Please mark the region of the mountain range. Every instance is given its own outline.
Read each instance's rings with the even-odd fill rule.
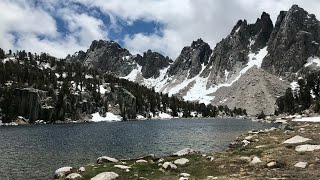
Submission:
[[[86,52],[80,51],[65,59],[72,61],[78,61],[88,66],[102,70],[118,77],[133,81],[159,92],[175,95],[186,101],[197,101],[201,103],[216,105],[226,105],[231,108],[240,107],[246,109],[249,115],[257,115],[262,111],[267,114],[273,114],[277,108],[276,99],[284,94],[287,88],[299,78],[303,77],[311,71],[317,71],[320,67],[320,25],[316,17],[297,5],[293,5],[288,11],[281,11],[274,25],[268,13],[263,12],[253,25],[244,20],[239,20],[233,28],[228,36],[222,39],[213,49],[201,39],[192,42],[190,46],[184,47],[178,57],[174,60],[164,56],[159,53],[149,50],[141,55],[132,55],[129,51],[113,41],[95,40]]]

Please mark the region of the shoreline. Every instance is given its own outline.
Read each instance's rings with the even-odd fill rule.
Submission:
[[[77,124],[96,123],[106,123],[121,122],[140,121],[144,121],[163,120],[170,120],[183,119],[187,120],[192,119],[215,119],[222,118],[233,119],[231,118],[238,119],[242,119],[251,120],[254,118],[252,117],[231,117],[225,116],[227,117],[201,117],[183,118],[178,117],[168,118],[158,118],[140,119],[132,119],[124,121],[122,119],[121,121],[117,120],[99,121],[84,120],[74,121],[59,121],[51,123],[41,122],[37,123],[28,123],[24,121],[22,122],[17,122],[17,121],[9,123],[0,123],[0,127],[20,126],[33,125],[42,125],[65,124]]]
[[[255,130],[245,133],[240,136],[233,142],[231,142],[229,148],[221,152],[217,152],[205,154],[197,153],[193,151],[182,156],[168,156],[162,157],[148,156],[139,158],[119,160],[112,162],[107,160],[102,163],[92,163],[85,166],[86,171],[80,172],[76,169],[71,170],[63,175],[67,175],[72,172],[77,173],[84,179],[89,179],[104,172],[112,172],[118,175],[118,179],[200,179],[269,179],[300,179],[308,177],[305,173],[319,179],[320,173],[315,169],[320,168],[320,159],[315,160],[310,157],[320,158],[320,152],[315,150],[311,152],[301,152],[296,149],[311,144],[320,144],[320,123],[302,122],[289,121],[286,123],[280,124],[280,128],[273,128],[262,130]],[[296,136],[300,136],[308,141],[302,142],[296,142],[289,144],[284,144],[285,141]],[[100,162],[98,157],[97,162]],[[62,177],[59,179],[66,179]]]

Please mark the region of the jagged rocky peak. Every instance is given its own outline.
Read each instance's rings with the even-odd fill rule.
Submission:
[[[198,41],[193,41],[191,45],[191,46],[184,47],[179,56],[176,60],[171,66],[168,72],[170,76],[179,75],[186,75],[188,79],[192,78],[199,74],[203,68],[203,66],[207,66],[211,53],[212,55],[212,50],[208,44],[201,39],[196,40]],[[188,70],[189,74],[186,74]]]
[[[251,51],[255,52],[262,48],[266,46],[274,27],[273,26],[272,20],[270,19],[270,15],[264,12],[263,12],[261,16],[261,18],[258,18],[255,24],[250,25],[251,35],[254,38],[250,40],[253,41],[253,44],[251,44]]]
[[[248,55],[251,52],[256,52],[265,47],[269,39],[271,33],[273,29],[273,24],[268,14],[264,12],[261,16],[261,18],[258,18],[255,24],[248,24],[246,20],[239,20],[233,28],[230,34],[216,45],[209,62],[209,64],[200,76],[204,77],[208,77],[212,85],[222,83],[229,81],[233,79],[232,75],[236,75],[245,67],[249,60]]]
[[[86,52],[85,52],[81,50],[75,53],[74,53],[71,57],[69,53],[68,56],[67,55],[66,60],[71,61],[75,61],[84,62],[84,61],[86,57]]]
[[[320,52],[319,48],[320,36],[320,27],[319,22],[313,14],[310,14],[302,8],[297,5],[293,5],[289,11],[281,11],[277,19],[274,31],[272,33],[270,39],[268,43],[268,48],[269,56],[266,57],[263,62],[262,67],[268,71],[279,76],[288,77],[300,70],[306,63],[308,58],[312,56],[318,56],[319,58]]]
[[[134,59],[142,68],[141,67],[142,76],[147,79],[150,78],[158,78],[160,75],[160,70],[161,70],[170,66],[169,65],[173,62],[168,56],[166,57],[165,57],[159,53],[148,50],[146,53],[145,51],[141,57],[141,55],[137,55]]]
[[[90,67],[103,70],[109,73],[119,77],[128,75],[136,66],[136,65],[132,59],[132,55],[130,53],[127,49],[121,47],[117,42],[113,41],[98,40],[94,40],[85,54],[81,52],[71,58],[74,60],[77,60],[81,62]]]

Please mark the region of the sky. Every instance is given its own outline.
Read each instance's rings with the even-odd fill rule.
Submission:
[[[184,46],[188,46],[200,37],[212,47],[231,32],[232,28],[239,19],[244,19],[253,24],[263,11],[269,13],[274,23],[281,10],[288,10],[294,3],[320,18],[320,0],[270,0],[266,1],[260,0],[141,0],[0,0],[0,48],[7,50],[24,50],[37,53],[46,52],[59,58],[63,58],[80,50],[86,51],[93,40],[101,39],[108,40],[113,40],[129,50],[132,54],[141,53],[150,49],[161,53],[174,59],[178,56]]]

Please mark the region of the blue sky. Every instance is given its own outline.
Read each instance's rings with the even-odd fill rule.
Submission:
[[[212,48],[223,38],[229,34],[232,28],[239,19],[247,19],[249,23],[253,23],[264,11],[270,14],[274,22],[280,10],[288,10],[293,4],[297,4],[319,17],[320,13],[317,8],[320,4],[319,0],[270,0],[266,2],[258,0],[196,0],[79,0],[0,0],[0,47],[6,50],[17,50],[23,49],[33,52],[46,52],[61,58],[80,50],[86,50],[94,39],[115,40],[132,53],[141,53],[149,49],[157,51],[174,59],[178,56],[183,47],[190,45],[192,41],[201,38],[208,42]]]

